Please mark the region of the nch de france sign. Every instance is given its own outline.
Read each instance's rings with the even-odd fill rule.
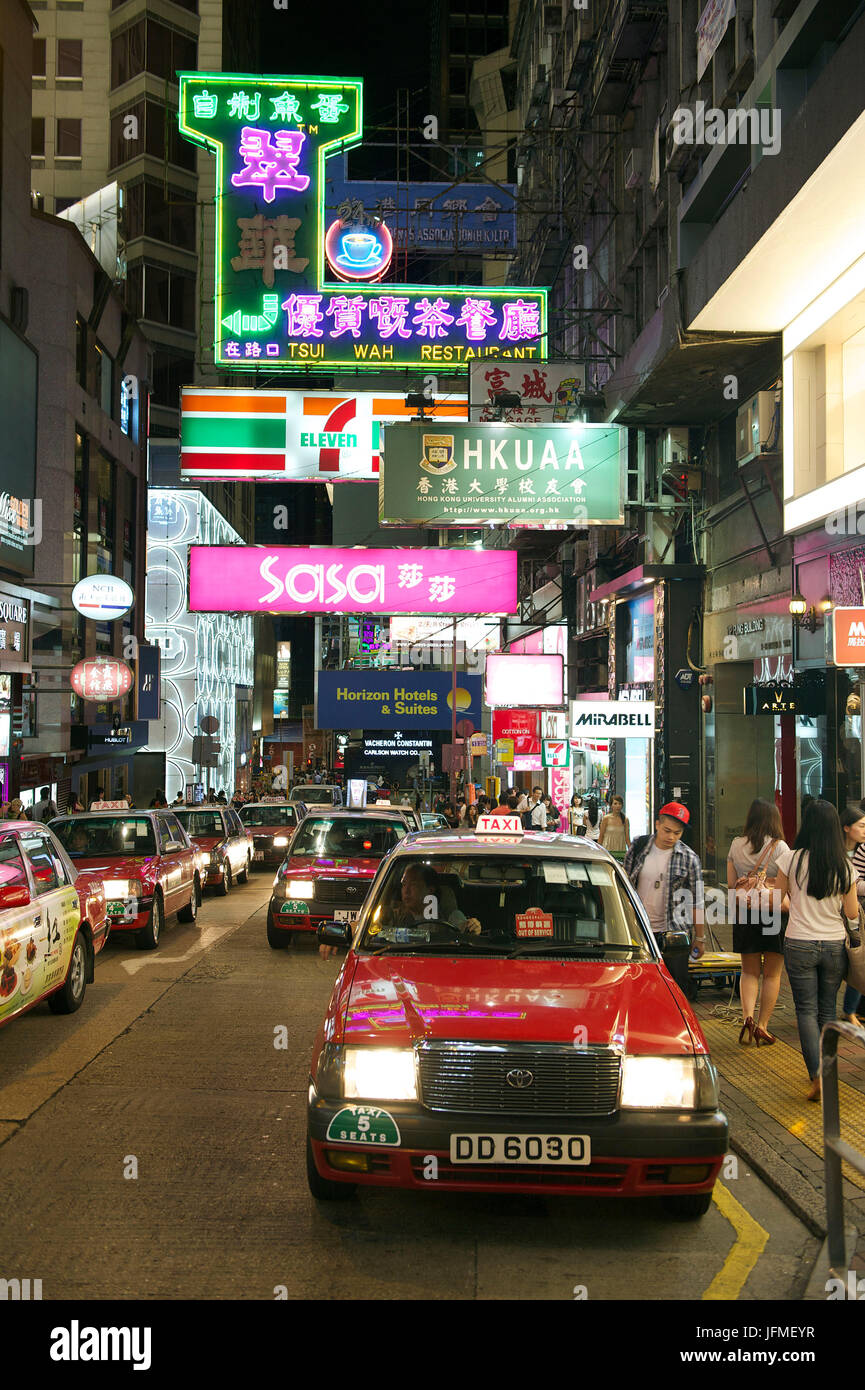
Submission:
[[[389,274],[383,243],[389,239],[384,221],[380,231],[364,222],[353,225],[351,206],[329,222],[325,207],[326,158],[359,143],[362,136],[362,80],[180,72],[179,119],[180,134],[216,155],[215,304],[214,362],[245,371],[302,368],[426,368],[434,364],[456,366],[487,356],[542,360],[547,354],[547,290],[534,288],[414,286],[375,277]]]

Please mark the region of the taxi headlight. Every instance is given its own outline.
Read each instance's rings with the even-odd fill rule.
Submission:
[[[143,890],[141,882],[137,880],[109,880],[104,883],[106,896],[110,901],[122,897],[132,897],[139,898],[143,896]]]
[[[392,1100],[417,1100],[417,1090],[414,1051],[369,1046],[361,1048],[346,1048],[344,1055],[343,1092],[345,1098]]]
[[[288,843],[288,838],[283,835],[273,837],[273,847],[285,847]]]
[[[311,900],[314,896],[314,882],[302,880],[289,880],[285,896],[290,898],[305,899]]]
[[[717,1108],[719,1101],[717,1071],[707,1056],[683,1057],[625,1056],[623,1064],[621,1096],[621,1107],[629,1109],[666,1109],[705,1110]]]

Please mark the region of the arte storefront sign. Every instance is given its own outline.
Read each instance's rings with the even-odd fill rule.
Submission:
[[[346,393],[187,387],[181,392],[181,477],[188,480],[236,480],[250,477],[264,480],[327,482],[377,478],[379,473],[382,424],[390,420],[411,419],[417,409],[405,405],[405,393]],[[432,402],[423,408],[431,418],[446,425],[466,420],[466,399],[450,396],[446,401]]]
[[[318,671],[316,675],[316,718],[319,727],[333,729],[416,730],[451,729],[452,723],[453,690],[451,672]],[[481,722],[481,677],[459,674],[457,678],[456,704],[458,720],[470,720],[476,728]]]
[[[512,614],[517,611],[517,552],[508,550],[481,553],[472,549],[383,549],[317,547],[193,546],[189,546],[189,606],[190,612],[412,614],[461,613]]]
[[[571,361],[542,361],[538,366],[503,362],[493,365],[483,360],[469,364],[469,418],[474,422],[494,421],[498,408],[496,398],[503,394],[520,396],[521,404],[504,408],[502,418],[506,423],[557,423],[576,420],[581,407],[580,398],[587,390],[587,363]]]
[[[653,702],[624,700],[611,701],[575,700],[571,702],[571,737],[575,739],[605,735],[610,739],[631,738],[653,738],[655,730],[655,706]]]
[[[304,367],[417,368],[433,363],[464,363],[482,357],[540,358],[547,335],[547,291],[542,289],[365,284],[352,270],[371,269],[372,247],[367,243],[333,246],[335,267],[328,269],[325,242],[333,223],[325,214],[326,154],[358,144],[362,133],[362,81],[358,79],[279,77],[180,72],[179,123],[181,135],[217,155],[214,362],[246,371],[259,364],[267,371]],[[337,271],[355,284],[326,279]],[[356,223],[356,235],[368,234],[363,224]],[[353,215],[339,217],[344,230]]]
[[[462,425],[427,430],[414,425],[386,425],[384,432],[384,456],[379,479],[379,520],[382,525],[478,526],[498,522],[513,528],[550,525],[617,525],[623,523],[623,496],[628,434],[623,427],[581,424],[544,426]]]
[[[328,220],[348,214],[355,224],[374,226],[382,221],[391,229],[396,248],[452,254],[457,250],[515,252],[517,242],[516,215],[516,190],[514,185],[434,182],[409,184],[376,180],[348,180],[346,162],[334,157],[327,162],[326,213]]]
[[[811,685],[789,685],[756,682],[744,687],[743,692],[744,714],[755,716],[769,716],[791,714],[809,717],[815,717],[826,714],[826,698],[825,689]]]

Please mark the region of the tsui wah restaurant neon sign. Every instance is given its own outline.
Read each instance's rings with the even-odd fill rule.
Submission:
[[[461,364],[482,357],[544,358],[547,344],[547,289],[367,283],[385,274],[391,233],[383,221],[364,227],[325,222],[326,156],[360,143],[362,128],[362,79],[280,77],[181,72],[178,124],[182,135],[216,155],[215,312],[214,361],[249,373],[259,364],[267,371],[305,367],[416,368],[435,363]]]

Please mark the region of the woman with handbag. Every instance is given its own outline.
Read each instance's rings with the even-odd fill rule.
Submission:
[[[847,933],[859,931],[858,902],[853,872],[846,853],[840,820],[835,807],[823,800],[813,800],[807,807],[794,846],[779,857],[775,889],[789,894],[790,913],[784,946],[784,956],[795,1004],[801,1048],[811,1082],[808,1099],[817,1102],[821,1097],[820,1064],[820,1035],[823,1025],[837,1017],[837,992],[848,968]]]
[[[840,818],[848,857],[852,865],[856,881],[856,887],[861,913],[865,890],[865,831],[865,816],[861,803],[847,805]],[[848,1021],[861,1026],[857,1013],[862,997],[861,993],[848,982],[845,992],[842,1008],[843,1015]]]
[[[727,857],[727,881],[735,907],[733,931],[733,950],[741,955],[740,997],[744,1019],[738,1041],[745,1044],[770,1045],[777,1040],[768,1030],[779,992],[783,960],[783,935],[780,915],[782,896],[775,892],[773,883],[780,855],[788,850],[778,809],[772,802],[758,798],[751,803],[742,835],[733,839]],[[770,909],[771,922],[764,921],[766,907]],[[758,991],[760,995],[760,1008],[755,1020]]]

